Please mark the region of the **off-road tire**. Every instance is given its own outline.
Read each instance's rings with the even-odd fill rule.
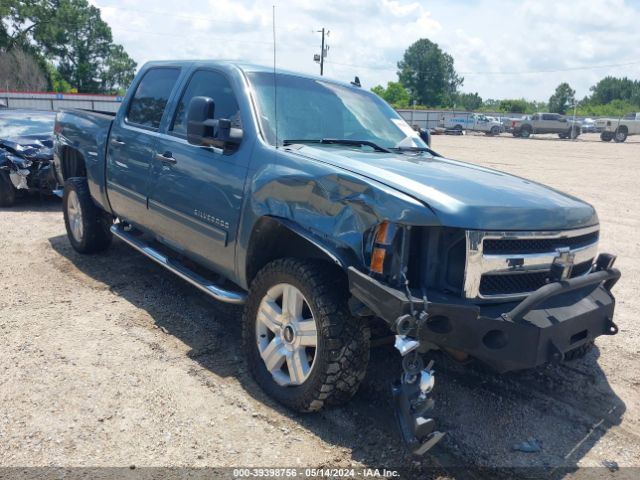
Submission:
[[[612,134],[609,132],[602,132],[600,136],[601,141],[608,142],[610,142],[613,138],[613,134]]]
[[[570,361],[577,360],[582,358],[592,349],[593,349],[595,345],[593,341],[590,341],[576,348],[565,353],[564,358],[565,361]]]
[[[497,126],[492,126],[490,130],[489,135],[494,136],[498,136],[500,133],[500,128]]]
[[[0,171],[0,207],[10,207],[14,204],[17,192],[9,177],[9,176],[6,172]]]
[[[627,130],[619,127],[616,131],[613,137],[614,141],[617,143],[622,143],[626,141],[628,134]]]
[[[73,248],[80,253],[84,254],[97,253],[105,250],[110,246],[112,239],[112,235],[110,228],[113,223],[113,217],[96,205],[91,197],[86,177],[73,177],[66,180],[64,188],[63,205],[64,220],[69,240]],[[79,201],[82,213],[83,237],[78,241],[71,232],[68,210],[69,196],[71,192],[75,192]]]
[[[531,127],[527,126],[523,126],[525,127],[522,127],[520,134],[522,138],[528,138],[531,136],[532,132]]]
[[[303,412],[317,411],[324,407],[345,403],[354,395],[366,373],[370,348],[370,334],[368,326],[364,320],[352,316],[347,305],[348,295],[348,285],[342,273],[328,262],[285,258],[273,261],[261,269],[252,283],[243,315],[243,348],[248,367],[259,386],[271,397],[292,410]],[[282,386],[275,382],[260,355],[256,339],[256,317],[262,300],[270,288],[280,283],[287,283],[294,286],[304,295],[316,320],[318,339],[315,362],[308,377],[300,386]]]

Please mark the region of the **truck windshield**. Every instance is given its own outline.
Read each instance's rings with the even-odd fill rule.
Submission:
[[[360,145],[366,147],[367,142],[386,148],[426,148],[427,146],[413,129],[386,103],[372,93],[322,80],[285,74],[276,74],[277,93],[274,88],[274,74],[267,72],[252,72],[248,74],[256,100],[260,125],[266,140],[272,145],[276,145],[274,95],[277,101],[278,144],[282,145],[284,139],[294,139],[311,141],[324,139],[343,140],[354,140],[351,145]]]

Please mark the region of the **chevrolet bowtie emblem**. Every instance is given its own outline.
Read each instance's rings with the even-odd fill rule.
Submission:
[[[554,259],[551,268],[551,280],[554,281],[565,280],[571,276],[572,270],[574,265],[575,255],[568,246],[555,249],[557,254]]]

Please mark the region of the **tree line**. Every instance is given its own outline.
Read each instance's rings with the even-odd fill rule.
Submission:
[[[547,102],[530,101],[525,99],[484,99],[477,93],[467,93],[460,91],[465,79],[455,72],[453,57],[444,51],[435,43],[427,39],[420,39],[406,49],[402,59],[397,64],[398,81],[389,81],[386,87],[378,85],[370,89],[398,109],[412,107],[423,109],[429,108],[458,109],[469,111],[503,112],[508,113],[531,113],[542,111],[565,114],[575,112],[579,115],[590,116],[619,115],[633,111],[640,111],[640,80],[607,76],[590,88],[590,94],[580,100],[576,98],[575,92],[567,82],[560,83]]]
[[[133,79],[137,65],[120,44],[114,43],[111,28],[101,17],[100,10],[83,0],[1,0],[0,5],[0,87],[19,90],[47,90],[59,92],[100,93],[123,93]]]

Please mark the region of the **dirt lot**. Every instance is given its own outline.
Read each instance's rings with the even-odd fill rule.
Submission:
[[[640,288],[640,143],[605,144],[588,135],[575,142],[540,138],[525,140],[508,137],[469,136],[434,136],[434,148],[445,155],[485,165],[543,182],[592,202],[599,212],[602,228],[601,249],[618,254],[623,277],[616,287],[618,336],[600,338],[595,349],[582,362],[501,376],[473,366],[460,366],[435,354],[437,373],[435,416],[448,435],[425,459],[417,460],[404,454],[394,427],[388,384],[396,375],[399,362],[392,348],[374,349],[369,375],[354,401],[346,407],[312,415],[296,415],[280,408],[263,395],[246,372],[239,354],[238,312],[230,314],[202,294],[118,241],[104,254],[87,257],[75,253],[66,241],[59,201],[32,198],[0,213],[0,466],[357,466],[409,466],[415,478],[425,469],[440,465],[453,476],[451,467],[476,465],[566,467],[579,466],[640,466],[640,302],[635,297]],[[532,437],[543,443],[539,453],[514,452],[511,446]]]

